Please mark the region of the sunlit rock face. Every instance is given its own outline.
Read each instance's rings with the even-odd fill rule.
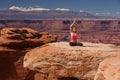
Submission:
[[[120,57],[116,58],[113,58],[107,59],[101,62],[96,75],[95,76],[94,80],[120,80]]]
[[[83,46],[77,46],[71,47],[68,42],[57,42],[55,43],[51,43],[44,45],[40,47],[38,47],[30,51],[25,55],[24,60],[23,66],[26,68],[31,69],[29,70],[37,71],[36,76],[36,80],[42,79],[44,80],[44,78],[52,80],[70,79],[71,78],[81,80],[93,80],[98,69],[99,65],[99,63],[108,58],[115,57],[120,57],[119,51],[120,51],[119,47],[109,44],[104,44],[98,43],[100,44],[95,43],[91,43],[83,42]]]

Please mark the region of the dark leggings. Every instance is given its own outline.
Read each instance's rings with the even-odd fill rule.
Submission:
[[[69,42],[70,46],[76,46],[77,44],[78,43],[70,42],[70,44]]]
[[[70,42],[69,45],[72,46],[83,46],[83,44],[81,43]]]

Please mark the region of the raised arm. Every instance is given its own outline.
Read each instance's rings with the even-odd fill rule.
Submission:
[[[72,30],[72,28],[76,21],[76,20],[75,18],[70,26],[70,33]]]
[[[76,20],[75,18],[70,26],[70,27],[74,26],[72,25],[76,23]]]
[[[74,19],[72,24],[70,26],[70,32],[74,31],[73,30],[73,27],[76,27],[76,33],[78,30],[78,24],[76,23],[76,19]]]

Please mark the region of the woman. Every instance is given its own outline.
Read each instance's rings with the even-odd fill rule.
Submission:
[[[75,18],[73,22],[70,26],[70,33],[71,37],[70,44],[72,46],[76,46],[77,44],[77,38],[78,26],[76,22],[76,20]]]

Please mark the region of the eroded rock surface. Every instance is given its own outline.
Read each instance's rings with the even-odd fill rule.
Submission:
[[[49,34],[50,33],[44,32],[40,33],[40,32],[33,30],[29,28],[5,28],[1,30],[0,43],[0,79],[3,80],[34,80],[34,72],[27,69],[23,68],[23,60],[24,56],[29,50],[38,46],[40,46],[47,43],[56,41],[57,39],[57,37]]]
[[[25,67],[31,70],[36,71],[38,72],[35,80],[41,79],[42,80],[44,78],[50,80],[58,80],[74,78],[73,80],[75,79],[82,80],[93,80],[98,68],[100,62],[104,60],[105,59],[113,57],[118,57],[120,56],[119,51],[120,53],[120,47],[115,46],[110,44],[101,44],[89,43],[83,42],[84,46],[81,47],[79,46],[70,47],[68,42],[56,42],[58,43],[53,43],[47,44],[43,46],[36,48],[30,51],[25,55],[24,60],[24,67]],[[40,76],[40,77],[38,76],[39,74]]]
[[[57,37],[44,32],[45,33],[41,32],[41,33],[37,31],[33,30],[29,28],[6,28],[2,30],[1,30],[0,45],[1,46],[18,49],[22,49],[30,47],[31,48],[32,48],[43,45],[44,44],[49,42],[53,42],[57,41]]]

